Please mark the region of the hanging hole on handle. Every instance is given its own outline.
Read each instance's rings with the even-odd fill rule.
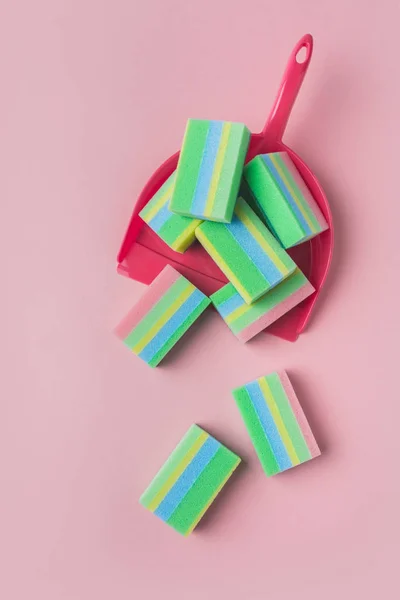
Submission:
[[[302,64],[307,61],[308,55],[308,47],[307,45],[303,45],[298,51],[296,54],[296,61],[298,64]]]

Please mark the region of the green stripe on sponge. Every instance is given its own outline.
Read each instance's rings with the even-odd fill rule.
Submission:
[[[248,146],[250,134],[249,130],[240,123],[231,123],[230,133],[227,147],[216,193],[213,210],[216,220],[225,221],[231,221],[234,207],[236,200],[242,176],[244,163]]]
[[[278,473],[280,470],[272,449],[267,439],[247,391],[243,386],[232,391],[232,393],[240,412],[261,464],[264,470],[271,474]]]
[[[233,472],[240,462],[240,458],[226,448],[222,446],[217,452],[210,462],[197,479],[175,511],[168,521],[168,524],[175,528],[179,532],[184,535],[189,535],[201,518],[224,484]]]
[[[151,309],[132,331],[124,341],[129,348],[133,348],[155,322],[164,315],[166,311],[174,300],[176,298],[187,289],[194,286],[183,277],[179,277],[170,288]]]
[[[197,425],[192,425],[187,433],[151,483],[140,499],[140,503],[183,535],[187,535],[192,531],[240,462],[240,458]]]
[[[176,174],[176,170],[165,182],[140,212],[139,215],[147,224],[169,247],[178,252],[184,252],[195,240],[195,229],[202,221],[198,219],[194,219],[175,214],[169,210],[168,206],[172,193]]]
[[[174,216],[164,223],[157,234],[176,252],[184,252],[195,240],[195,230],[198,225],[201,224],[201,220],[170,214]]]
[[[286,252],[282,250],[280,243],[272,236],[269,233],[264,224],[256,214],[246,202],[242,200],[239,200],[237,206],[237,212],[239,216],[245,216],[251,223],[254,228],[258,233],[260,237],[267,239],[269,244],[275,253],[275,254],[279,256],[279,260],[284,264],[287,270],[293,270],[293,262],[290,256]]]
[[[295,270],[296,266],[293,261],[243,199],[239,198],[236,205],[234,218],[231,223],[220,224],[204,221],[196,230],[196,237],[231,282],[247,304],[251,304],[285,279]]]
[[[265,377],[278,406],[281,416],[300,462],[308,461],[311,457],[311,454],[306,443],[301,430],[291,407],[288,399],[282,387],[281,382],[277,373],[273,373],[266,377]]]
[[[320,451],[306,418],[286,373],[282,371],[273,373],[248,383],[232,392],[260,461],[267,476],[271,476],[296,466],[320,455]],[[254,427],[258,420],[260,428]],[[271,453],[275,461],[275,465],[271,460]],[[250,412],[250,407],[254,412]]]
[[[210,303],[210,299],[170,265],[167,265],[148,287],[137,303],[115,329],[116,334],[130,349],[134,353],[152,367],[156,366],[171,348],[184,334]]]
[[[171,211],[180,215],[217,222],[229,223],[232,219],[235,204],[239,188],[246,154],[250,137],[250,132],[244,124],[212,120],[208,121],[189,119],[186,130],[183,144],[178,163],[176,181],[169,206]]]
[[[243,297],[248,302],[266,292],[269,286],[265,279],[243,249],[231,234],[228,229],[221,225],[216,226],[212,223],[204,222],[205,227],[199,227],[196,231],[196,237]]]
[[[243,342],[248,341],[296,306],[315,291],[313,287],[300,270],[296,269],[289,277],[264,295],[251,305],[247,305],[236,290],[233,285],[229,283],[211,296],[211,300],[219,313],[233,333]]]
[[[284,153],[275,153],[275,162],[278,164],[294,193],[299,205],[300,205],[310,221],[314,230],[319,230],[319,223],[315,215],[297,183],[293,175],[295,166],[286,154],[284,159]]]
[[[173,335],[169,338],[164,346],[155,354],[153,358],[149,363],[150,366],[153,367],[157,366],[160,362],[190,327],[200,316],[210,304],[211,300],[207,297],[205,297],[198,306],[198,307],[194,309],[176,330]]]
[[[195,191],[196,186],[209,126],[209,121],[205,121],[189,119],[187,125],[177,167],[177,173],[174,191],[169,206],[171,211],[182,215],[191,216],[192,199]]]
[[[293,274],[272,290],[266,294],[251,306],[249,311],[240,316],[231,323],[232,329],[235,334],[252,323],[261,316],[270,311],[282,302],[288,295],[297,290],[299,285],[303,284],[305,277],[298,268]]]
[[[327,229],[328,225],[319,207],[287,152],[278,152],[259,155],[252,159],[244,168],[244,176],[257,202],[257,206],[264,216],[264,220],[286,249],[312,238]]]
[[[202,429],[194,425],[186,432],[186,433],[152,481],[140,498],[139,502],[144,506],[148,508],[151,503],[166,483],[190,449],[202,433]]]

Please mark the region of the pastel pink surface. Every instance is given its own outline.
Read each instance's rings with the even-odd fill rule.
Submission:
[[[313,197],[309,189],[297,169],[293,162],[287,153],[282,153],[281,156],[283,161],[286,165],[290,171],[295,182],[302,193],[306,199],[316,218],[321,228],[321,232],[325,231],[328,227],[326,220],[322,214],[320,209]]]
[[[400,414],[398,368],[399,241],[398,159],[400,84],[398,76],[398,3],[338,0],[186,1],[3,0],[1,4],[0,191],[3,230],[0,238],[2,327],[0,397],[0,599],[5,600],[295,600],[396,600],[398,596]],[[273,102],[292,45],[307,30],[315,36],[314,56],[283,140],[315,171],[329,198],[335,222],[336,246],[331,271],[309,326],[294,345],[264,334],[243,347],[213,310],[156,371],[131,356],[111,331],[147,288],[115,273],[115,256],[140,189],[159,164],[179,147],[187,116],[246,122],[252,131],[259,131]],[[244,458],[245,467],[238,470],[192,537],[184,539],[140,507],[138,498],[173,447],[195,421]],[[322,452],[322,456],[267,482],[229,391],[265,373],[286,368]]]
[[[296,306],[315,291],[313,287],[308,281],[303,286],[267,313],[242,330],[237,335],[238,339],[245,342],[252,338]]]
[[[160,299],[181,275],[171,266],[167,265],[145,291],[139,300],[135,305],[121,321],[114,330],[115,334],[123,341],[133,329]]]
[[[314,458],[320,455],[321,453],[310,426],[291,383],[287,374],[284,370],[278,371],[278,373],[284,389],[300,427],[312,457]]]

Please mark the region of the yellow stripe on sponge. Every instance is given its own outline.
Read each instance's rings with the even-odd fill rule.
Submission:
[[[169,320],[172,316],[196,289],[194,285],[188,282],[188,285],[184,289],[180,295],[169,307],[165,312],[154,324],[135,346],[131,350],[138,355],[145,347],[156,335],[160,330]]]
[[[204,212],[204,216],[211,216],[219,181],[228,144],[229,136],[232,123],[226,121],[223,125],[220,143],[215,161],[214,168],[211,180],[208,194]]]
[[[300,464],[300,462],[292,442],[282,418],[277,405],[270,388],[265,378],[259,378],[258,382],[265,398],[267,404],[277,428],[293,466]]]
[[[289,181],[276,158],[273,154],[270,154],[269,157],[271,161],[272,161],[282,180],[288,189],[291,194],[304,218],[310,227],[311,231],[315,231],[315,226],[308,215],[299,199],[298,195]]]
[[[240,306],[231,313],[225,317],[225,319],[226,323],[231,323],[240,317],[248,310],[249,306],[250,305],[244,304]]]
[[[196,455],[209,436],[206,432],[202,431],[191,447],[164,484],[151,501],[147,507],[150,511],[154,512],[175,483],[182,474],[186,468]]]
[[[195,239],[194,229],[192,221],[179,236],[175,239],[171,245],[172,249],[179,252],[183,252]],[[193,221],[197,221],[198,225],[203,221],[193,219]],[[191,236],[189,238],[189,233],[193,236],[193,240]]]
[[[151,208],[148,212],[144,213],[144,215],[147,221],[150,221],[159,211],[166,202],[171,195],[175,178],[175,176],[164,192],[157,201]]]
[[[238,203],[235,208],[236,213],[250,233],[256,240],[276,266],[280,270],[282,274],[288,273],[289,270],[277,255],[272,248],[264,238],[257,228],[252,222],[242,209]]]
[[[220,268],[225,274],[229,280],[244,299],[249,301],[249,295],[227,263],[223,260],[219,253],[217,254],[214,247],[210,242],[202,230],[199,227],[196,231],[196,236],[208,254],[212,257],[214,261]]]

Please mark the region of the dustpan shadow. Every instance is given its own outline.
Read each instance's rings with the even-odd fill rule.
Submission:
[[[349,115],[360,108],[358,101],[362,95],[360,91],[359,85],[368,85],[357,71],[348,64],[343,68],[344,61],[338,61],[338,65],[329,65],[329,78],[320,80],[319,87],[313,91],[303,119],[294,119],[290,129],[290,141],[285,140],[289,147],[293,148],[305,162],[315,173],[328,199],[335,231],[334,249],[329,273],[322,292],[314,309],[313,319],[318,318],[323,311],[326,303],[330,302],[336,286],[340,280],[338,276],[341,268],[351,257],[350,243],[351,239],[350,225],[345,217],[343,207],[349,200],[345,195],[345,190],[341,189],[337,171],[329,168],[329,164],[321,157],[321,164],[316,163],[315,156],[321,154],[313,150],[310,154],[310,132],[314,140],[324,140],[324,146],[329,148],[334,145],[334,134],[342,128],[343,114]],[[351,92],[354,88],[357,99],[357,103]],[[332,137],[332,144],[328,143]],[[357,77],[357,85],[354,84]],[[310,155],[314,154],[314,159]]]

